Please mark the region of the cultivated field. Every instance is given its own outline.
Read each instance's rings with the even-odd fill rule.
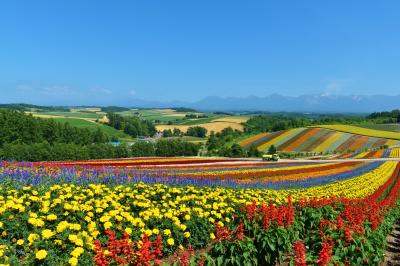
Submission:
[[[400,123],[396,124],[380,124],[362,125],[356,125],[359,127],[371,129],[378,130],[387,131],[396,132],[400,132]]]
[[[240,143],[243,148],[248,149],[253,145],[262,151],[266,150],[272,145],[276,146],[279,151],[298,152],[337,152],[342,153],[348,151],[364,151],[368,149],[374,149],[384,145],[392,146],[400,144],[400,141],[391,139],[372,137],[364,135],[359,135],[323,128],[297,128],[295,129],[287,130],[261,134],[248,139]],[[379,135],[390,134],[394,132],[387,132],[379,131]]]
[[[180,129],[182,132],[186,132],[189,127],[198,126],[206,128],[208,132],[207,133],[208,135],[212,131],[216,132],[220,132],[224,129],[230,126],[233,130],[234,129],[242,131],[244,126],[239,123],[235,122],[219,121],[213,121],[211,122],[202,124],[188,125],[156,125],[156,127],[158,131],[162,131],[166,129],[171,129],[172,131],[175,127],[176,128]]]
[[[344,132],[361,135],[373,137],[377,137],[381,138],[392,139],[400,140],[400,133],[383,130],[380,130],[368,128],[349,125],[321,125],[320,127],[334,130]]]
[[[345,154],[336,155],[332,157],[329,158],[332,159],[366,159],[387,158],[400,158],[400,148],[394,148],[390,149],[382,149],[371,151],[359,152],[343,153]]]
[[[383,260],[385,238],[399,213],[399,208],[396,204],[400,190],[400,163],[392,161],[302,163],[298,162],[272,163],[250,160],[215,158],[145,158],[35,163],[1,162],[0,175],[0,231],[0,263],[34,265],[155,265],[223,265],[218,262],[235,261],[239,265],[274,265],[278,262],[293,265],[316,265],[323,261],[346,265],[355,265],[369,261],[378,263]]]
[[[89,120],[77,118],[68,118],[59,117],[55,118],[51,118],[58,122],[63,123],[68,123],[72,126],[74,126],[80,128],[86,128],[93,131],[99,129],[100,129],[106,134],[110,137],[116,137],[121,140],[125,140],[130,141],[133,139],[131,137],[123,132],[101,123],[98,123],[92,120]]]

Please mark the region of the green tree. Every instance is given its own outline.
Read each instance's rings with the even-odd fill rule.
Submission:
[[[202,138],[206,137],[207,131],[207,129],[203,127],[197,126],[193,127],[189,127],[187,130],[186,135],[189,136],[198,137]]]
[[[246,153],[240,145],[235,143],[235,144],[232,145],[231,149],[231,153],[232,157],[246,157]]]
[[[277,150],[275,146],[273,145],[271,145],[268,149],[268,154],[273,155],[271,154],[276,154],[277,152]]]
[[[131,147],[131,155],[134,157],[148,157],[155,156],[155,148],[153,143],[151,142],[141,141],[137,141],[139,142],[135,142]]]

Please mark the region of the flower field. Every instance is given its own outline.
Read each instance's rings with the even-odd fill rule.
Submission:
[[[363,127],[361,127],[350,125],[322,125],[318,127],[320,127],[335,130],[354,134],[367,136],[374,137],[391,139],[400,140],[400,134],[397,132],[389,131],[385,130],[381,130]]]
[[[382,149],[374,151],[360,152],[351,153],[347,153],[331,157],[331,159],[366,159],[387,158],[400,158],[400,148],[394,148],[390,149]]]
[[[260,161],[211,158],[146,158],[142,159],[124,159],[30,163],[1,161],[0,174],[0,263],[12,265],[274,265],[279,261],[294,265],[377,265],[382,259],[385,239],[395,219],[400,213],[397,203],[400,185],[399,175],[400,163],[396,161],[376,162],[265,163]]]
[[[357,151],[376,148],[385,145],[391,146],[400,144],[400,141],[395,139],[382,138],[360,134],[360,131],[348,133],[335,130],[337,129],[314,128],[298,128],[294,129],[261,134],[244,141],[240,144],[244,149],[248,149],[252,146],[257,147],[260,151],[265,151],[272,145],[276,146],[279,151],[296,152],[325,152],[329,151],[342,153],[350,150]],[[391,134],[400,135],[396,132],[385,132]],[[361,130],[369,130],[371,129],[359,128]],[[389,137],[394,137],[390,135]]]

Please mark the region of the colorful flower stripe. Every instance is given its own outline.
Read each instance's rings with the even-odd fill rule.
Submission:
[[[381,149],[381,150],[366,152],[359,153],[359,152],[352,153],[348,153],[331,157],[330,159],[343,159],[347,158],[358,159],[368,159],[387,158],[397,158],[395,157],[391,157],[391,155],[393,151],[393,149],[384,149],[386,150]]]
[[[140,166],[149,165],[153,166],[157,165],[180,164],[191,164],[208,163],[231,162],[239,161],[239,159],[222,159],[200,158],[194,158],[156,158],[147,159],[137,158],[130,159],[98,160],[89,160],[73,162],[73,161],[47,162],[33,163],[40,166],[56,166],[60,167],[69,166],[107,166],[111,167],[116,166],[120,167],[135,166]]]
[[[295,151],[300,152],[325,152],[330,151],[335,152],[360,151],[379,147],[383,145],[399,145],[400,141],[397,140],[385,139],[335,131],[323,128],[298,128],[284,131],[274,132],[268,135],[261,137],[253,138],[245,141],[246,145],[244,147],[247,149],[253,145],[262,151],[266,150],[272,145],[276,146],[278,150],[291,152]]]
[[[286,131],[278,131],[276,132],[272,132],[266,136],[262,138],[259,139],[255,142],[250,145],[249,145],[244,148],[249,149],[254,143],[254,146],[259,147],[272,140],[273,139],[277,138],[280,134],[284,133]]]
[[[276,176],[281,176],[302,173],[304,174],[304,178],[307,178],[307,173],[321,171],[331,169],[338,169],[342,166],[351,166],[357,164],[354,162],[344,162],[346,163],[327,164],[315,166],[316,165],[310,165],[299,167],[292,167],[284,169],[279,168],[267,169],[242,170],[228,171],[218,172],[188,173],[184,173],[185,177],[202,178],[218,178],[223,179],[230,178],[228,179],[238,180],[244,178],[250,178],[253,180],[257,180],[258,178],[262,178]],[[174,176],[179,176],[181,175],[178,171]]]
[[[330,133],[334,133],[332,134],[330,134],[329,137],[318,146],[313,149],[313,151],[317,152],[332,151],[328,148],[330,147],[340,139],[342,135],[342,133],[333,131],[329,131]]]
[[[257,147],[258,145],[256,144],[260,141],[259,140],[264,138],[270,134],[271,133],[263,133],[258,135],[257,135],[240,143],[240,146],[244,148],[249,148],[253,145]]]
[[[157,243],[157,252],[166,257],[183,247],[191,246],[197,249],[203,249],[211,244],[216,235],[221,238],[220,229],[237,221],[239,212],[243,204],[255,206],[264,202],[273,202],[267,206],[276,216],[270,217],[272,222],[283,223],[278,231],[283,230],[297,218],[292,216],[302,213],[308,205],[330,205],[329,210],[340,204],[333,212],[343,215],[345,223],[352,219],[359,220],[358,216],[369,217],[368,221],[361,219],[362,224],[374,224],[380,214],[372,207],[372,199],[383,205],[382,210],[386,210],[396,202],[399,192],[398,174],[400,162],[390,162],[314,164],[314,170],[307,165],[300,167],[284,166],[270,172],[291,171],[295,180],[288,180],[277,182],[257,182],[241,183],[233,178],[222,179],[212,178],[171,177],[160,175],[149,176],[128,174],[139,173],[141,169],[81,166],[60,168],[49,165],[22,164],[1,162],[0,173],[0,264],[53,265],[91,265],[100,261],[108,252],[98,252],[108,234],[112,238],[108,247],[111,253],[125,246],[121,244],[109,230],[124,234],[126,243],[134,243],[140,247],[148,246],[149,242]],[[358,204],[346,204],[352,199],[358,199],[352,202],[362,204],[367,207],[363,212],[356,212]],[[299,179],[302,172],[309,170],[309,178]],[[340,220],[335,216],[322,215],[324,219]],[[285,205],[289,198],[293,200],[297,209],[290,203]],[[138,253],[134,253],[134,259],[142,258]],[[98,255],[97,262],[93,261],[94,254]],[[245,214],[252,214],[249,207]],[[321,176],[314,176],[318,173],[325,173]],[[314,227],[318,228],[318,222]]]
[[[277,145],[277,149],[283,151],[287,151],[294,150],[293,147],[295,147],[300,143],[302,142],[310,136],[311,129],[304,129],[294,136],[292,137],[287,141],[278,146]]]
[[[276,146],[277,147],[281,145],[295,136],[299,133],[305,130],[305,128],[296,128],[298,129],[293,129],[285,131],[283,131],[280,135],[273,139],[265,143],[258,148],[263,151],[268,149],[272,144]]]
[[[317,133],[313,135],[309,136],[311,137],[296,147],[295,151],[312,151],[328,138],[330,136],[334,134],[334,132],[321,129],[319,129]]]
[[[391,150],[390,154],[390,158],[400,158],[400,148],[395,148]]]

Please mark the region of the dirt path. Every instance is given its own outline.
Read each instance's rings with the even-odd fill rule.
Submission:
[[[381,265],[390,266],[400,266],[400,220],[397,220],[396,224],[393,226],[393,230],[392,231],[387,237],[387,248],[385,252],[385,259],[383,264]]]

